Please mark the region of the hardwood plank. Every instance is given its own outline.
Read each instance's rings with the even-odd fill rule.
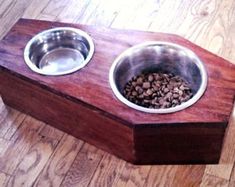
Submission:
[[[55,128],[48,125],[45,125],[42,129],[39,134],[40,136],[49,138],[55,140],[59,142],[62,138],[62,137],[65,133]]]
[[[25,117],[25,115],[20,113],[20,112],[9,107],[4,104],[1,97],[0,98],[0,138],[10,139],[11,137],[17,129],[21,124]]]
[[[89,12],[87,10],[88,7],[95,6],[93,5],[97,3],[97,1],[88,0],[80,1],[79,4],[77,0],[72,0],[66,5],[65,5],[64,9],[56,18],[57,21],[70,22],[68,23],[82,22],[82,18],[80,17],[86,16]]]
[[[164,1],[159,0],[157,1],[149,1],[147,4],[145,0],[142,3],[139,7],[138,12],[134,17],[131,23],[130,24],[132,29],[147,31],[151,29],[148,28],[150,28],[153,21],[157,19],[156,18],[158,14],[161,9],[161,4],[165,3],[164,2]],[[163,15],[164,17],[167,15]],[[169,3],[172,4],[172,2]],[[165,21],[167,21],[166,19]]]
[[[21,113],[16,110],[13,109],[9,107],[4,104],[1,98],[0,99],[0,138],[3,138],[7,140],[10,140],[11,138],[22,123],[26,116],[26,115]]]
[[[223,57],[233,62],[234,60],[234,56],[232,51],[234,50],[234,42],[232,38],[234,32],[229,32],[230,28],[234,28],[233,19],[235,14],[234,7],[234,1],[229,0],[219,1],[208,1],[210,0],[202,1],[192,0],[183,2],[179,1],[175,1],[171,3],[168,1],[162,1],[159,6],[160,6],[159,10],[155,16],[155,20],[151,24],[149,30],[154,31],[173,33],[180,35],[190,40],[212,52],[222,55],[226,53]],[[178,17],[176,21],[174,21],[174,17]],[[167,19],[163,18],[167,17]]]
[[[16,2],[14,0],[4,1],[3,0],[1,1],[0,14],[0,23],[3,23],[9,21],[7,20],[6,19],[6,14],[11,10],[12,10],[15,5]],[[1,27],[0,32],[0,39],[1,39],[14,23],[10,24],[12,25],[6,25],[5,27]],[[5,24],[0,24],[3,25]],[[11,17],[10,15],[9,17]]]
[[[44,125],[42,122],[37,121],[34,119],[30,117],[26,117],[25,121],[24,122],[14,135],[11,140],[11,142],[4,154],[5,155],[1,155],[0,160],[0,170],[4,172],[9,174],[13,174],[14,171],[21,162],[25,155],[28,153],[31,146],[41,138],[38,135],[38,133]]]
[[[227,164],[211,165],[207,165],[206,168],[205,173],[213,176],[227,180],[229,180],[231,175],[234,163],[230,163],[232,164]]]
[[[40,174],[35,183],[34,186],[39,186],[37,187],[44,186],[60,186],[60,185],[78,153],[81,148],[83,144],[83,142],[69,135],[65,134],[58,145],[54,152],[52,156],[48,161],[47,164],[43,170]]]
[[[50,1],[51,0],[31,0],[28,5],[26,10],[25,10],[23,15],[22,17],[24,18],[37,19],[40,14],[47,6]]]
[[[1,118],[0,119],[2,119],[4,115],[2,113],[6,108],[5,103],[4,105],[1,95],[0,98],[0,114]],[[5,114],[5,113],[4,112],[4,114]]]
[[[100,150],[88,144],[84,144],[84,145],[74,161],[62,183],[61,186],[67,187],[80,186],[88,186],[88,185],[92,178],[96,170],[96,169],[100,162],[102,158],[104,153]]]
[[[235,44],[235,39],[234,41],[235,35],[235,21],[233,20],[231,20],[232,23],[230,29],[226,31],[229,39],[226,39],[226,43],[225,41],[224,46],[222,50],[222,56],[227,59],[229,59],[234,65],[235,61],[235,51],[234,53],[235,47],[234,48]],[[233,8],[233,16],[235,13],[235,8]]]
[[[0,158],[3,157],[6,152],[8,148],[11,143],[10,141],[2,138],[0,138]]]
[[[186,166],[180,165],[182,166],[178,166],[172,185],[173,186],[186,187],[191,186],[195,186],[195,187],[200,185],[202,178],[204,174],[205,166],[203,165],[190,165]]]
[[[186,32],[187,34],[186,30],[188,30],[190,26],[191,25],[188,26],[192,20],[191,20],[193,17],[190,12],[196,1],[195,0],[185,1],[176,1],[172,2],[168,1],[158,1],[157,11],[155,13],[154,19],[151,23],[149,29],[150,31],[161,32],[172,33],[179,34],[183,37]],[[184,30],[181,32],[179,31]]]
[[[89,7],[88,5],[84,11],[82,8],[82,12],[79,13],[76,17],[75,22],[78,23],[82,23],[90,25],[95,25],[108,27],[112,24],[121,8],[121,4],[119,1],[115,1],[97,0],[90,0],[89,5]]]
[[[132,169],[130,177],[126,184],[126,187],[137,186],[137,187],[140,186],[138,187],[144,186],[145,180],[148,175],[149,172],[151,167],[149,166],[144,166],[140,167],[137,167]]]
[[[230,187],[234,187],[235,185],[235,181],[229,181],[228,187],[229,186]]]
[[[120,173],[121,174],[117,177],[115,179],[113,183],[113,186],[116,187],[122,187],[126,186],[127,183],[130,177],[131,172],[132,172],[133,167],[135,167],[134,165],[133,165],[129,163],[125,162],[125,164],[123,168],[121,168],[123,169],[119,171]],[[143,167],[145,166],[140,166],[140,168]],[[136,166],[137,169],[139,167],[137,166]]]
[[[28,2],[27,0],[19,0],[21,1],[13,0],[2,1],[0,8],[0,25],[4,26],[5,27],[1,27],[0,32],[0,39],[3,38],[3,37],[15,23],[23,14],[23,13],[27,6]]]
[[[231,171],[230,179],[228,179],[232,182],[233,180],[235,183],[235,164],[233,164],[232,173]]]
[[[7,183],[11,176],[5,173],[1,172],[0,173],[0,186],[3,187],[7,185]]]
[[[53,21],[53,20],[57,18],[52,15],[43,13],[44,14],[40,13],[37,17],[37,20],[49,20]]]
[[[100,163],[95,172],[94,176],[93,176],[91,181],[89,184],[90,187],[97,186],[103,187],[106,186],[113,186],[114,181],[118,179],[120,176],[125,165],[125,161],[122,160],[116,157],[106,153],[102,159]]]
[[[151,166],[145,165],[146,166],[141,166],[133,165],[127,162],[120,173],[119,177],[116,178],[113,183],[113,186],[120,187],[122,187],[127,186],[125,187],[137,186],[139,187],[144,186],[145,180],[150,172]]]
[[[19,113],[19,114],[16,119],[15,119],[13,123],[11,123],[11,125],[7,131],[3,138],[8,140],[12,140],[11,139],[14,135],[22,123],[26,117],[26,115],[22,113]]]
[[[17,129],[17,128],[22,122],[24,118],[22,119],[17,120],[18,117],[19,119],[20,114],[21,113],[11,108],[6,106],[2,103],[0,104],[4,105],[4,109],[1,111],[0,116],[0,138],[3,138],[11,127],[15,125],[15,129]]]
[[[175,174],[176,176],[176,172],[178,168],[178,166],[176,165],[168,165],[164,166],[152,166],[149,173],[147,178],[146,179],[145,186],[173,186],[174,178]]]
[[[40,136],[40,138],[35,142],[31,146],[26,154],[25,154],[20,163],[15,170],[13,174],[13,176],[8,183],[9,186],[17,186],[15,187],[24,186],[32,186],[34,182],[40,173],[42,171],[48,160],[54,151],[58,143],[58,142],[53,140],[53,139],[46,137]]]
[[[215,11],[215,15],[210,23],[210,27],[207,30],[207,32],[202,34],[203,38],[202,39],[198,38],[198,41],[204,41],[204,43],[203,47],[216,54],[221,55],[225,58],[230,60],[231,62],[235,61],[234,55],[233,55],[235,51],[234,46],[234,33],[228,31],[233,27],[234,27],[235,7],[235,1],[225,0],[222,1],[218,1],[218,6],[217,4],[218,9]]]
[[[45,20],[45,17],[47,21],[48,20],[55,20],[58,15],[62,12],[63,12],[64,9],[67,3],[68,5],[69,1],[70,0],[62,0],[64,1],[58,0],[50,0],[48,3],[43,9],[37,17],[38,19]],[[46,17],[45,16],[46,14]]]
[[[146,4],[145,1],[141,0],[135,1],[132,0],[128,1],[116,1],[116,4],[112,6],[120,6],[120,9],[117,15],[113,21],[111,25],[112,28],[132,29],[137,28],[139,30],[146,30],[150,22],[147,18],[148,17],[143,16],[143,12],[148,12],[148,10],[143,9],[143,6]],[[137,23],[146,23],[141,27],[143,28],[138,28],[139,27],[135,25],[141,25]],[[151,14],[151,10],[149,13]],[[138,11],[138,15],[137,13]]]
[[[213,176],[206,174],[205,176],[204,174],[202,181],[200,185],[200,187],[228,187],[229,185],[229,181]]]

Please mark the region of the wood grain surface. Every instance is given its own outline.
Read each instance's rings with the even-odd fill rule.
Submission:
[[[78,100],[92,107],[105,115],[122,120],[134,125],[174,123],[193,123],[202,122],[206,123],[217,122],[228,122],[233,104],[235,92],[235,66],[227,61],[199,47],[180,37],[174,35],[166,34],[125,30],[110,29],[96,26],[74,25],[55,22],[56,23],[21,19],[4,38],[0,44],[1,66],[1,70],[15,74],[20,78],[39,86],[56,94],[70,99],[74,102]],[[205,64],[208,76],[208,84],[205,93],[200,100],[191,107],[178,112],[164,115],[152,114],[147,114],[130,108],[119,101],[114,95],[110,87],[108,79],[110,67],[115,58],[125,50],[130,47],[136,44],[147,41],[153,41],[158,40],[168,42],[173,42],[189,48],[194,51]],[[29,39],[37,33],[49,28],[57,27],[60,26],[70,26],[79,28],[85,31],[92,37],[95,44],[95,53],[93,57],[86,67],[70,75],[62,76],[50,77],[36,74],[30,70],[24,62],[23,55],[23,49]]]
[[[123,0],[117,1],[93,0],[87,0],[83,1],[77,0],[60,1],[54,0],[33,0],[29,2],[21,0],[0,0],[0,26],[1,39],[6,34],[17,20],[21,17],[55,21],[66,21],[76,23],[87,24],[124,29],[133,29],[158,32],[166,32],[180,35],[235,64],[235,1],[231,0],[215,0],[211,1],[193,0],[186,1],[176,0],[177,1],[163,0],[155,1],[131,0],[127,1]],[[234,111],[227,130],[227,133],[223,148],[222,156],[218,165],[200,165],[196,167],[199,169],[194,169],[187,165],[184,166],[151,166],[151,170],[141,169],[143,172],[138,176],[146,181],[138,184],[145,186],[230,186],[234,186],[234,170],[233,168],[235,155],[234,130],[234,120],[235,116]],[[17,122],[17,118],[11,116],[17,116],[17,114],[13,114],[8,115],[8,111],[18,112],[11,109],[3,111],[3,116],[1,111],[1,123],[0,128],[8,129],[11,135],[7,136],[7,139],[1,136],[0,141],[0,156],[1,164],[0,184],[3,186],[12,186],[9,179],[14,177],[14,170],[17,170],[14,165],[18,165],[23,157],[27,154],[28,147],[32,147],[34,143],[29,136],[40,137],[43,127],[39,129],[36,120],[32,118],[28,119],[23,117]],[[127,182],[130,178],[138,181],[141,179],[136,179],[136,173],[131,171],[135,168],[126,166],[114,172],[118,173],[110,186],[126,186]],[[99,181],[106,181],[112,174],[107,171],[107,175],[102,175],[102,179],[99,177],[95,177],[92,183],[87,182],[85,186],[92,184],[100,185]],[[93,176],[97,176],[101,168],[97,167],[95,170],[91,170],[84,174],[91,181]],[[116,163],[117,168],[121,165],[130,165],[121,160],[117,163],[111,157],[110,163]],[[97,158],[108,158],[106,153],[95,153]],[[46,133],[47,129],[43,129],[45,135],[56,136],[56,131],[52,132]],[[74,162],[66,158],[63,162],[72,164],[72,168]],[[44,178],[39,174],[36,180],[43,182]],[[63,181],[67,181],[70,175],[64,175]],[[56,171],[56,167],[52,166],[50,171]],[[47,163],[51,162],[53,157],[49,157]],[[8,173],[7,171],[9,167],[14,168]],[[36,163],[33,167],[41,168]],[[63,143],[58,142],[58,148]],[[136,187],[139,182],[133,182]],[[146,166],[134,166],[140,168],[142,168]],[[27,178],[30,180],[30,171]],[[86,161],[84,161],[83,166],[86,166]],[[48,154],[46,151],[41,154]],[[42,122],[43,126],[48,126]],[[27,126],[27,130],[22,130]],[[76,157],[79,157],[79,151]],[[70,183],[76,183],[75,180]],[[183,169],[177,170],[178,167]]]
[[[99,112],[95,110],[91,110],[82,104],[77,103],[66,99],[66,97],[61,97],[42,88],[20,79],[17,77],[13,77],[3,71],[0,76],[2,81],[1,88],[3,98],[5,98],[4,102],[11,106],[20,110],[21,111],[47,123],[51,124],[57,128],[91,143],[109,152],[119,156],[127,160],[134,160],[133,149],[133,133],[131,128],[129,128],[121,123],[99,114]],[[14,96],[13,101],[11,96]],[[13,89],[17,87],[17,90]],[[7,98],[4,96],[8,95]]]
[[[232,109],[235,92],[235,66],[229,62],[211,53],[176,35],[148,32],[111,29],[96,26],[76,25],[54,22],[38,21],[26,19],[20,19],[7,35],[0,41],[0,67],[2,84],[0,86],[0,91],[3,101],[8,105],[47,123],[61,130],[118,156],[128,161],[139,164],[206,163],[218,163],[221,151],[225,131]],[[108,81],[108,75],[110,67],[115,57],[125,49],[137,43],[154,40],[160,40],[166,42],[173,42],[187,47],[193,50],[205,64],[208,75],[208,84],[205,93],[196,104],[182,111],[168,114],[149,114],[140,112],[123,105],[118,99],[114,97]],[[89,33],[93,39],[96,49],[93,57],[87,66],[77,72],[66,76],[50,77],[36,74],[29,69],[22,58],[24,46],[27,44],[28,38],[36,34],[31,28],[37,28],[36,32],[40,32],[46,29],[60,26],[69,26],[79,28]],[[220,67],[220,72],[214,67]],[[114,47],[115,51],[110,49]]]

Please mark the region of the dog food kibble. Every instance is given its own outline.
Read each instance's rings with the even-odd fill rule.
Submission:
[[[138,105],[149,108],[153,108],[157,109],[162,108],[168,108],[176,106],[188,100],[193,97],[192,91],[189,86],[187,82],[183,80],[180,76],[176,76],[172,74],[160,73],[150,73],[146,74],[142,74],[134,77],[126,84],[124,88],[123,95],[130,101]]]

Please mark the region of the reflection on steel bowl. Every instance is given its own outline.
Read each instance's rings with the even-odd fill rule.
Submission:
[[[37,73],[45,75],[62,75],[71,73],[76,71],[84,67],[90,60],[93,55],[94,51],[94,44],[91,38],[88,34],[81,30],[75,28],[65,27],[59,27],[44,31],[38,34],[31,39],[27,44],[24,51],[24,58],[26,63],[30,69]]]

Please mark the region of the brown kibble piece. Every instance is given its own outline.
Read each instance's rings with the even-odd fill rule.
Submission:
[[[174,99],[173,101],[172,99],[172,104],[178,104],[180,102],[178,100]]]
[[[141,93],[142,95],[143,91],[142,87],[138,86],[136,86],[135,89],[140,95]]]
[[[143,93],[142,95],[141,93],[138,97],[139,99],[143,99],[144,97]]]
[[[146,104],[151,102],[152,101],[146,99],[142,101],[145,103],[146,103]]]
[[[144,82],[143,84],[143,88],[146,89],[150,88],[150,83],[148,82]]]
[[[169,108],[170,107],[170,103],[165,101],[162,105],[161,108]]]
[[[153,93],[151,89],[149,89],[145,92],[149,95],[152,95]]]
[[[132,91],[132,96],[137,96],[139,94],[135,91]]]
[[[164,93],[168,93],[169,91],[169,89],[168,88],[164,88],[163,92],[164,90]]]
[[[162,105],[163,105],[163,104],[165,101],[162,97],[159,101],[159,104]]]
[[[153,75],[150,74],[148,77],[148,81],[152,82],[154,79]]]
[[[155,74],[154,77],[155,80],[157,81],[161,79],[160,75],[159,74]]]
[[[174,99],[179,98],[179,95],[177,94],[173,94],[173,98],[176,98]]]
[[[184,85],[182,85],[178,88],[183,91],[185,89]]]
[[[136,86],[137,84],[138,83],[134,81],[130,84],[133,86]]]
[[[143,81],[143,79],[144,78],[140,77],[136,79],[138,80],[136,81],[138,85],[142,85]]]
[[[181,90],[178,91],[178,92],[181,97],[183,95],[183,91]]]

